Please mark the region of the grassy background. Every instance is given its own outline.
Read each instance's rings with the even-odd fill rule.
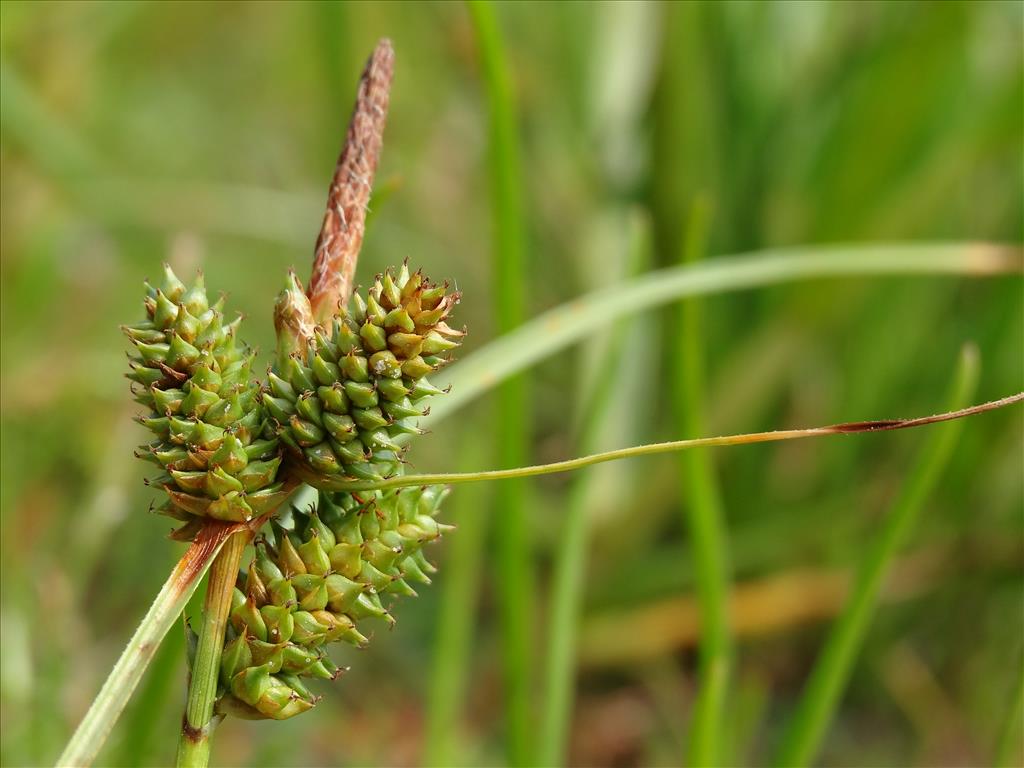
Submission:
[[[463,4],[2,3],[2,67],[2,550],[2,762],[8,766],[52,763],[181,549],[163,538],[169,523],[144,514],[153,497],[130,450],[143,436],[128,397],[120,323],[139,316],[142,279],[168,258],[185,273],[198,266],[247,318],[245,337],[264,351],[272,347],[271,305],[288,265],[307,273],[326,191],[363,61],[378,36],[392,37],[399,61],[378,187],[392,190],[378,205],[362,258],[362,280],[407,256],[434,276],[454,278],[465,295],[457,318],[471,327],[463,357],[496,336],[511,292],[519,291],[527,316],[619,279],[628,269],[637,210],[654,224],[649,268],[676,263],[695,200],[707,202],[707,256],[799,243],[949,239],[1020,243],[1024,237],[1024,13],[1020,4],[507,4],[494,8],[517,115],[526,282],[496,286],[493,257],[488,102],[477,34]],[[989,764],[1022,672],[1024,565],[1021,408],[971,420],[896,567],[820,758],[828,765]],[[700,307],[705,392],[698,420],[709,434],[926,413],[940,409],[962,343],[974,340],[982,354],[978,400],[1001,396],[1024,386],[1021,279],[888,278],[814,282],[709,298]],[[584,503],[590,534],[579,592],[577,697],[568,733],[569,763],[592,765],[671,765],[682,757],[697,668],[694,582],[678,460],[668,456],[591,470],[585,492],[567,477],[544,478],[521,488],[531,586],[522,607],[529,623],[532,713],[539,711],[553,576],[566,510]],[[726,761],[763,764],[773,755],[851,575],[920,451],[923,435],[912,432],[717,451],[714,457],[736,599],[735,667],[726,700]],[[227,723],[217,734],[214,759],[225,765],[415,764],[423,760],[428,700],[457,718],[434,762],[503,765],[508,733],[502,682],[502,602],[495,486],[453,492],[452,518],[486,518],[438,547],[436,584],[397,609],[397,630],[378,630],[369,651],[335,654],[353,668],[311,713],[282,724]],[[608,365],[603,336],[532,369],[524,425],[530,462],[576,454],[582,441],[605,448],[678,436],[671,414],[680,314],[670,309],[629,322],[616,364]],[[173,633],[99,761],[113,765],[160,765],[172,760],[184,686],[182,639]],[[412,454],[423,470],[483,468],[497,463],[498,396],[491,395],[442,423]],[[449,588],[472,612],[461,635],[441,606]],[[612,401],[593,428],[594,391],[613,375]],[[470,581],[448,583],[449,564]]]

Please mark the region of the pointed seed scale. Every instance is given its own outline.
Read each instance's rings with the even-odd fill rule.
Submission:
[[[361,328],[359,334],[363,342],[364,347],[369,353],[380,351],[385,349],[387,345],[387,335],[385,329],[379,324],[372,323],[368,318]]]
[[[384,273],[381,283],[382,288],[381,293],[381,303],[388,308],[395,308],[401,303],[401,292],[399,287],[393,279],[389,270]]]
[[[374,408],[361,408],[353,409],[351,416],[356,425],[362,430],[371,430],[378,429],[385,426],[389,423],[382,413],[380,408],[372,407]]]
[[[265,393],[263,400],[269,414],[279,422],[283,423],[288,422],[291,416],[295,414],[295,405],[291,402],[283,398],[276,398]]]
[[[206,311],[209,307],[208,301],[205,289],[205,280],[202,272],[199,272],[192,287],[183,293],[178,300],[182,304],[194,315],[199,315]]]
[[[153,324],[162,331],[172,326],[177,318],[179,309],[175,302],[170,299],[161,291],[157,291],[155,297],[155,302],[153,306]]]
[[[322,428],[308,421],[304,420],[295,415],[290,418],[289,423],[291,428],[291,432],[300,446],[308,447],[324,441],[324,432]]]
[[[336,363],[325,360],[321,355],[317,354],[313,358],[311,367],[315,378],[318,383],[323,386],[329,386],[340,379],[340,370]]]
[[[367,303],[361,294],[361,292],[357,290],[353,295],[350,301],[349,308],[350,317],[356,324],[361,325],[365,320],[367,308]]]
[[[302,393],[295,403],[295,408],[298,414],[304,419],[318,425],[322,425],[322,405],[320,400],[313,391]]]
[[[349,406],[347,396],[345,393],[343,386],[340,382],[336,382],[332,385],[318,387],[317,393],[326,410],[335,414],[347,414]]]
[[[353,382],[365,382],[369,381],[369,369],[367,359],[364,357],[351,352],[344,357],[339,362],[342,372],[347,379]]]
[[[415,324],[406,310],[402,307],[397,307],[389,312],[386,316],[383,323],[384,327],[393,332],[403,331],[407,333],[412,333],[415,329]]]
[[[175,333],[188,342],[194,342],[202,328],[200,321],[188,311],[187,307],[183,305],[179,305],[177,315],[173,326]]]
[[[316,385],[313,379],[311,370],[307,368],[295,357],[290,357],[287,362],[286,377],[296,392],[300,393],[306,391],[315,389]]]
[[[340,415],[328,412],[323,413],[323,426],[334,439],[340,442],[346,442],[354,438],[356,433],[355,422],[352,417],[345,415]]]
[[[347,381],[344,386],[345,392],[350,404],[358,408],[366,408],[376,406],[379,401],[376,389],[369,383],[353,381]]]
[[[270,385],[271,391],[275,397],[284,399],[293,402],[297,399],[297,394],[292,386],[289,382],[277,375],[273,370],[268,373],[268,381]]]
[[[377,326],[382,326],[387,313],[380,305],[371,293],[366,302],[365,322],[371,323]]]
[[[405,361],[402,366],[402,373],[407,376],[413,379],[419,379],[433,371],[433,367],[425,362],[422,357],[418,356]]]
[[[191,384],[210,392],[218,392],[222,384],[222,379],[219,373],[215,372],[207,363],[201,363],[194,368],[190,379]]]
[[[381,407],[384,413],[393,419],[399,419],[422,416],[423,410],[413,405],[408,397],[403,397],[396,401],[390,401],[386,400],[381,403]]]
[[[435,330],[429,331],[423,341],[422,350],[424,354],[431,355],[443,353],[452,350],[458,346],[457,342],[445,338]]]

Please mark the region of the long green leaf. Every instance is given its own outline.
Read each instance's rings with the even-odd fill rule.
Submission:
[[[88,766],[95,757],[134,691],[165,635],[175,622],[223,544],[233,527],[229,526],[208,527],[188,549],[176,566],[155,599],[57,762],[58,766]]]
[[[484,488],[479,486],[453,496],[450,506],[449,522],[457,526],[457,534],[448,540],[446,556],[442,565],[444,578],[440,580],[440,593],[426,716],[423,765],[447,768],[457,763],[457,744],[465,702],[472,639],[474,634],[474,618],[479,599],[487,516],[478,514],[485,501]],[[470,435],[460,453],[460,464],[465,466],[467,461],[478,460],[482,447],[478,436]]]
[[[695,767],[721,764],[725,708],[731,665],[732,647],[728,610],[729,583],[726,527],[719,489],[709,450],[686,451],[681,457],[681,495],[690,542],[690,551],[695,567],[695,582],[701,620],[698,687],[689,734],[687,764]],[[670,380],[679,383],[673,392],[676,420],[680,434],[697,435],[704,433],[704,349],[700,306],[697,299],[692,298],[682,303],[677,314],[679,331],[671,350],[672,374]],[[699,199],[694,205],[684,240],[682,258],[683,264],[696,263],[704,254],[709,213],[707,200]]]
[[[1024,760],[1024,702],[1024,668],[1018,668],[1013,698],[1006,716],[995,752],[994,765],[998,768],[1009,768],[1015,757],[1019,756]]]
[[[588,534],[588,501],[592,495],[589,481],[584,477],[575,480],[569,492],[564,522],[558,541],[555,557],[544,686],[541,707],[541,731],[538,764],[548,766],[564,764],[574,697],[578,626],[583,597],[583,580],[586,569]],[[602,363],[595,368],[598,380],[585,406],[579,442],[582,451],[594,450],[600,430],[616,403],[617,364],[621,357],[628,327],[620,325],[613,329],[602,354]],[[635,275],[650,258],[650,233],[648,220],[637,217],[627,275]]]
[[[829,635],[799,702],[793,719],[784,736],[783,745],[776,761],[779,766],[807,766],[814,760],[850,676],[852,668],[874,615],[879,593],[891,563],[910,534],[929,496],[937,484],[956,444],[961,424],[955,423],[941,427],[933,432],[886,519],[879,537],[874,541],[861,565],[849,599]],[[959,408],[970,399],[976,388],[978,373],[977,351],[968,346],[962,354],[948,399],[949,408]]]
[[[479,47],[489,114],[489,168],[493,233],[494,297],[497,328],[505,334],[522,323],[525,317],[525,222],[522,207],[522,190],[519,151],[512,89],[502,40],[493,6],[484,0],[472,0],[467,4]],[[525,514],[524,486],[514,483],[500,489],[495,502],[496,564],[500,605],[507,758],[510,765],[521,766],[531,763],[532,741],[530,691],[531,682],[530,623],[532,564]],[[498,393],[495,434],[497,458],[501,466],[519,466],[527,460],[529,408],[525,379],[511,378],[504,382]]]
[[[452,367],[449,379],[453,390],[443,398],[438,398],[423,426],[432,425],[507,379],[562,349],[581,340],[621,318],[688,297],[706,295],[798,281],[818,279],[896,275],[954,275],[976,277],[1024,272],[1024,259],[1020,248],[993,244],[964,242],[960,243],[833,245],[776,249],[710,259],[697,264],[661,269],[625,283],[587,294],[541,314],[495,340]]]

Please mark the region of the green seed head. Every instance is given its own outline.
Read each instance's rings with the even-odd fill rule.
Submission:
[[[148,284],[145,299],[146,320],[123,329],[134,347],[129,366],[137,401],[150,408],[142,423],[155,434],[155,442],[141,447],[139,454],[157,462],[166,472],[152,482],[166,489],[168,501],[161,511],[178,520],[208,517],[231,521],[245,521],[280,502],[285,492],[275,480],[280,460],[277,437],[258,439],[265,426],[260,385],[251,378],[252,353],[236,344],[237,322],[223,323],[222,300],[210,305],[201,274],[191,287],[186,287],[166,264],[159,288]],[[179,537],[194,535],[195,525],[186,525]]]
[[[235,586],[220,673],[225,692],[217,711],[244,717],[286,719],[309,709],[317,702],[304,683],[308,678],[333,679],[341,672],[327,654],[327,646],[336,641],[363,648],[369,641],[362,625],[371,619],[394,623],[387,607],[397,595],[416,595],[411,583],[428,584],[434,568],[426,559],[422,548],[451,528],[434,520],[446,492],[438,487],[421,487],[371,493],[357,499],[349,494],[321,494],[316,510],[291,510],[287,524],[274,522],[271,536],[257,540],[251,562]]]
[[[279,350],[287,351],[269,377],[269,392],[264,393],[263,402],[277,435],[295,460],[305,465],[311,484],[319,477],[344,477],[373,481],[394,474],[401,465],[401,436],[420,433],[414,419],[424,414],[423,398],[441,392],[426,377],[448,362],[447,355],[457,347],[464,333],[453,329],[445,322],[460,296],[426,280],[420,272],[411,274],[404,265],[395,276],[390,270],[379,276],[366,294],[354,294],[347,313],[333,319],[331,330],[317,329],[301,337],[313,340],[307,344],[295,341],[294,325],[278,324]],[[293,278],[278,304],[280,318],[282,306],[298,306],[306,299]]]

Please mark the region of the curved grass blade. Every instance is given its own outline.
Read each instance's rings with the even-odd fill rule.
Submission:
[[[510,377],[622,317],[685,298],[804,280],[846,277],[897,275],[959,275],[971,278],[1024,272],[1024,252],[1018,247],[966,242],[962,243],[846,245],[800,247],[768,250],[706,260],[700,263],[657,270],[633,280],[587,294],[544,313],[495,340],[452,367],[449,379],[453,391],[432,405],[431,415],[422,421],[422,427],[435,423]]]
[[[95,757],[125,706],[164,637],[176,620],[229,535],[237,526],[211,524],[204,527],[177,564],[152,604],[57,762],[58,766],[88,766]]]

